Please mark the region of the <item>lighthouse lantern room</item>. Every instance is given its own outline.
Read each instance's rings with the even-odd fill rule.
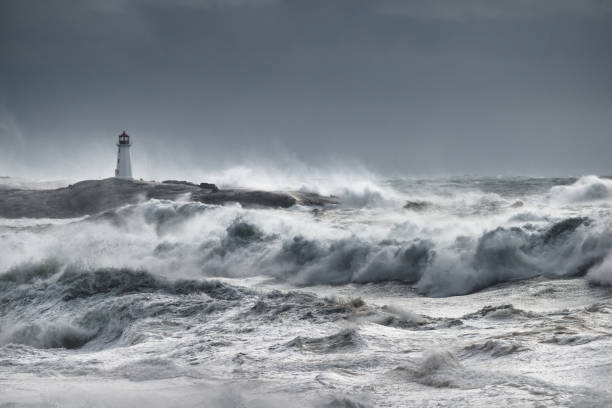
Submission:
[[[131,144],[129,134],[128,136],[124,130],[119,136],[117,162],[115,173],[115,177],[122,179],[132,179],[131,161],[130,154],[130,150]]]

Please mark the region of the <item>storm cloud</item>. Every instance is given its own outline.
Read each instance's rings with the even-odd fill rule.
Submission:
[[[609,155],[612,144],[612,3],[603,1],[543,1],[257,0],[196,0],[28,1],[4,0],[0,5],[0,174],[40,177],[101,177],[113,174],[116,135],[125,129],[134,139],[133,158],[135,175],[149,178],[184,177],[253,162],[281,167],[298,162],[311,169],[335,164],[358,165],[386,175],[477,174],[610,174]]]

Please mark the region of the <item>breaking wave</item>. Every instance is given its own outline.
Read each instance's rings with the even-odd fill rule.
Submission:
[[[44,349],[51,348],[58,348],[75,349],[83,346],[95,336],[96,332],[64,322],[49,323],[45,322],[39,322],[31,324],[19,324],[8,327],[0,327],[0,345],[10,344],[10,343],[27,345],[32,347]]]
[[[574,183],[570,185],[553,186],[550,193],[552,199],[559,202],[568,204],[585,202],[606,200],[612,198],[612,180],[598,177],[594,175],[588,175],[580,178]]]
[[[202,246],[201,269],[205,273],[237,276],[236,271],[244,271],[240,260],[249,259],[251,263],[250,273],[257,274],[265,273],[298,285],[362,283],[397,281],[415,285],[420,293],[432,296],[443,296],[469,293],[501,283],[540,276],[555,277],[583,276],[593,268],[598,267],[589,275],[592,280],[606,265],[600,265],[612,247],[612,227],[582,217],[563,219],[545,228],[535,228],[530,225],[509,228],[501,227],[485,232],[478,238],[457,238],[454,247],[441,247],[429,239],[400,240],[391,238],[373,242],[356,236],[325,240],[308,239],[301,235],[287,239],[275,234],[267,234],[256,225],[237,220],[228,227],[225,237],[215,242],[209,242]]]
[[[522,198],[521,205],[513,205],[517,196],[513,191],[519,181],[503,184],[487,181],[488,189],[479,195],[472,189],[442,192],[432,189],[424,202],[435,196],[435,210],[394,208],[360,209],[343,208],[312,211],[306,208],[282,210],[244,209],[237,205],[219,206],[188,202],[153,200],[120,208],[69,223],[48,226],[41,230],[30,226],[14,229],[1,237],[0,285],[29,283],[56,275],[59,284],[70,282],[62,296],[77,298],[103,292],[121,293],[146,290],[173,291],[206,291],[192,282],[203,277],[222,277],[239,278],[263,275],[296,285],[334,285],[396,281],[411,286],[425,296],[446,296],[466,294],[499,284],[541,276],[553,278],[585,276],[593,284],[607,285],[611,283],[612,224],[604,209],[580,213],[541,207],[547,195],[557,201],[599,200],[606,198],[612,181],[587,175],[571,184],[560,185]],[[73,273],[68,266],[81,265],[96,272],[87,274]],[[162,278],[185,279],[183,283],[170,283]],[[410,185],[416,192],[425,187],[416,182]],[[458,214],[456,205],[460,202],[463,209]],[[406,187],[394,194],[405,194]],[[466,211],[464,206],[473,207],[474,211]]]
[[[592,283],[605,286],[612,286],[612,252],[609,252],[605,257],[601,263],[596,265],[590,270],[587,275],[587,279]]]
[[[235,218],[227,218],[228,225],[223,231],[217,227],[200,242],[183,242],[167,238],[181,229],[189,228],[189,219],[195,217],[206,218],[206,211],[175,220],[176,212],[152,223],[155,246],[148,244],[135,249],[136,253],[143,251],[140,265],[154,268],[158,275],[168,274],[177,264],[179,271],[215,276],[237,277],[267,275],[299,285],[362,283],[397,281],[413,285],[420,293],[431,296],[444,296],[470,293],[501,283],[538,276],[561,277],[587,276],[592,283],[611,284],[609,254],[612,247],[612,229],[608,224],[581,217],[567,218],[542,229],[528,224],[518,227],[498,227],[477,237],[457,237],[451,245],[442,245],[431,238],[401,238],[392,234],[377,241],[352,234],[341,238],[311,238],[300,234],[292,236],[284,231],[266,231],[265,222],[238,214]],[[72,269],[65,270],[57,280],[70,285],[70,289],[65,289],[65,297],[81,297],[103,292],[121,292],[146,290],[185,291],[203,291],[207,288],[184,282],[171,284],[149,274],[108,267],[89,274],[74,273]],[[56,259],[14,266],[0,276],[0,284],[21,284],[48,277],[63,271],[66,254],[61,254]],[[132,267],[139,267],[138,257],[125,262]],[[173,230],[167,230],[167,223],[178,223]],[[119,248],[119,258],[127,255]]]

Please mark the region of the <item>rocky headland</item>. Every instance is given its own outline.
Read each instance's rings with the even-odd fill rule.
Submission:
[[[322,206],[339,203],[337,199],[316,194],[293,191],[263,191],[244,189],[219,189],[214,184],[206,183],[197,184],[184,181],[171,180],[156,182],[110,178],[101,180],[86,180],[62,188],[41,190],[10,188],[0,189],[0,217],[7,218],[70,218],[94,214],[124,205],[154,199],[163,199],[174,200],[183,198],[208,204],[238,203],[246,207],[288,208],[295,205]]]

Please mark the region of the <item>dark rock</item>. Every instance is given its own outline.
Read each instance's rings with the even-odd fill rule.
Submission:
[[[194,183],[183,180],[179,181],[180,180],[165,180],[161,182],[164,184],[176,184],[192,186],[196,186],[196,184]]]
[[[274,192],[239,189],[220,190],[213,184],[203,183],[206,187],[183,181],[166,180],[162,183],[109,178],[102,180],[92,180],[82,181],[63,188],[48,190],[31,190],[11,189],[3,190],[0,196],[0,217],[9,218],[70,218],[94,214],[128,204],[132,204],[149,199],[162,199],[173,200],[180,196],[189,195],[191,200],[209,204],[239,203],[247,207],[260,207],[287,208],[297,204],[315,206],[338,204],[338,200],[309,193],[291,192]]]
[[[210,191],[215,192],[219,191],[219,189],[215,184],[211,183],[200,183],[199,186],[200,188],[205,189],[212,190]]]

